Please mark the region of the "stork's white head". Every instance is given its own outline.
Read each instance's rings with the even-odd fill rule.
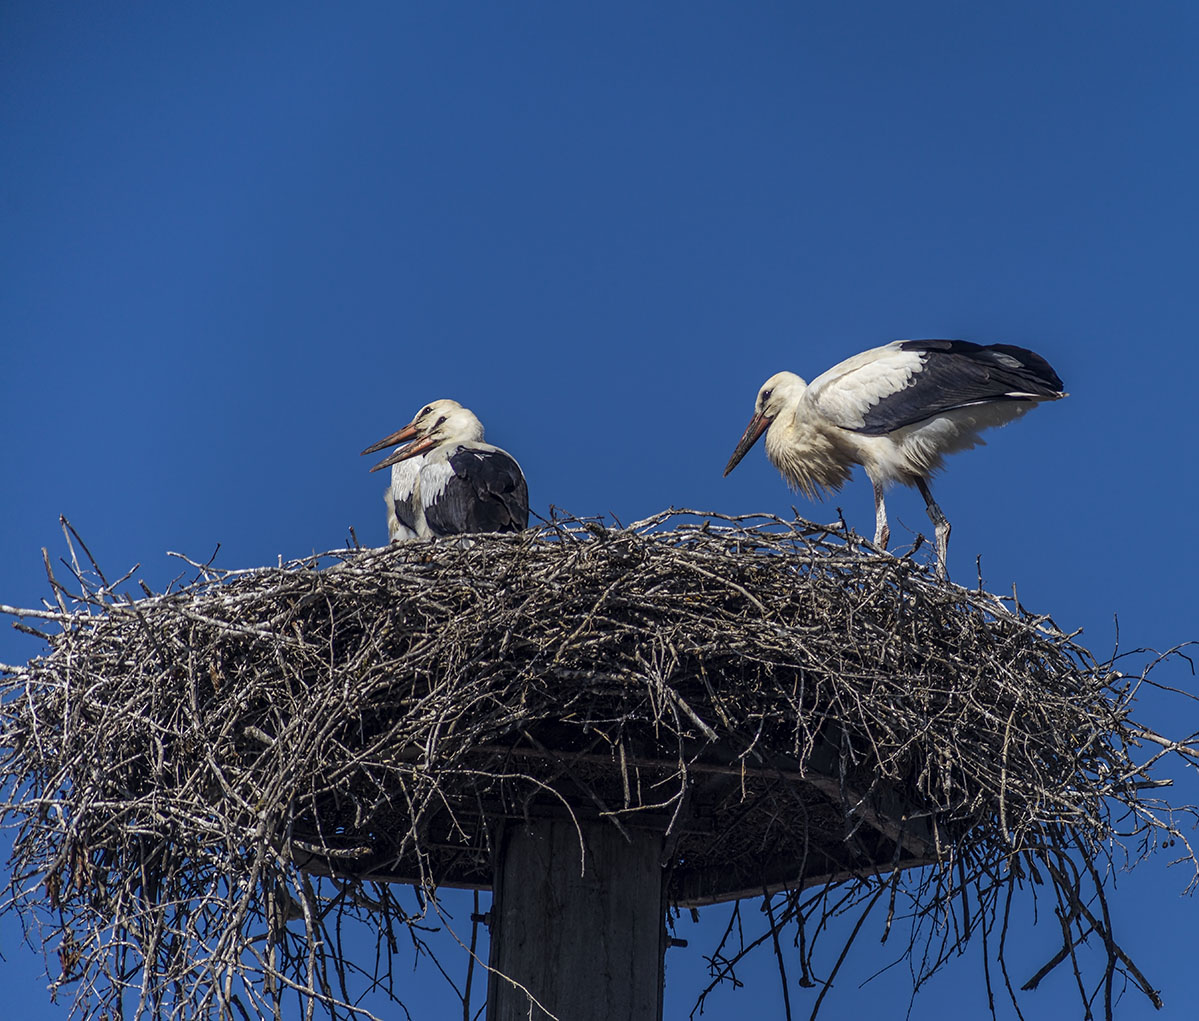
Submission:
[[[409,424],[363,451],[364,455],[383,448],[410,441],[372,467],[371,472],[384,468],[448,442],[481,442],[484,434],[482,425],[473,413],[452,399],[439,399],[424,406]]]
[[[438,399],[424,406],[408,424],[362,451],[363,455],[410,441],[423,439],[457,412],[464,411],[473,419],[473,415],[461,406],[460,402],[450,399]],[[388,466],[414,453],[410,446],[396,451],[386,459],[371,468],[372,472]]]
[[[437,405],[453,405],[442,409],[435,409],[435,414],[428,426],[412,445],[411,453],[418,453],[446,443],[459,443],[482,442],[484,437],[484,429],[478,418],[468,409],[452,401],[438,401],[428,407],[433,408]]]
[[[407,428],[412,429],[417,436],[428,435],[437,424],[450,414],[463,409],[460,403],[452,399],[438,399],[427,404],[415,415]]]
[[[773,421],[785,408],[797,401],[806,389],[807,385],[805,380],[792,372],[782,371],[772,376],[763,384],[758,393],[755,404],[755,413],[766,417],[769,421]]]
[[[754,415],[742,436],[723,473],[726,477],[735,467],[777,417],[789,408],[793,408],[805,392],[807,385],[805,380],[791,372],[783,371],[772,376],[761,387],[756,398]]]

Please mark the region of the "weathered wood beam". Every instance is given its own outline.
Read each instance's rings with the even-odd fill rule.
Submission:
[[[665,873],[660,864],[663,836],[643,829],[629,829],[625,835],[608,821],[540,819],[505,826],[499,838],[491,922],[491,953],[487,1021],[546,1021],[553,1016],[563,1021],[661,1021],[665,927]]]

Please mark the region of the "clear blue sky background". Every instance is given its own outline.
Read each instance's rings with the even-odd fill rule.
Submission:
[[[1031,346],[1052,361],[1072,393],[954,460],[935,489],[954,526],[950,571],[969,582],[979,555],[986,585],[1050,614],[1106,656],[1118,613],[1123,644],[1166,647],[1197,636],[1195,535],[1199,225],[1199,8],[1190,2],[1112,3],[419,4],[355,3],[57,4],[12,1],[0,13],[0,396],[3,408],[0,601],[33,606],[46,591],[39,549],[64,552],[56,518],[66,513],[111,573],[131,568],[156,589],[178,572],[168,549],[242,568],[343,545],[351,525],[365,543],[385,540],[381,484],[357,453],[437,396],[461,399],[525,466],[534,507],[633,519],[670,506],[835,517],[871,533],[870,487],[860,477],[823,508],[791,495],[757,449],[728,480],[720,477],[762,380],[783,367],[810,377],[855,351],[902,337],[954,337]],[[1197,902],[1179,895],[1187,877],[1159,856],[1121,881],[1113,904],[1119,931],[1166,998],[1165,1021],[1195,1017]],[[904,1017],[909,981],[902,967],[859,989],[890,957],[868,925],[828,1016]],[[5,1015],[52,1020],[40,964],[9,920],[0,929]],[[685,1018],[723,911],[715,908],[668,959],[667,1017]],[[915,1016],[981,1016],[980,965],[975,955],[952,966],[916,1000]],[[773,1016],[779,1002],[773,960],[763,957],[747,990],[720,998],[706,1016]],[[1079,1015],[1065,971],[1023,1001],[1029,1021]],[[424,966],[409,980],[414,1017],[453,1015],[442,977]],[[896,543],[928,528],[919,495],[903,490],[890,501]],[[1052,951],[1056,926],[1047,912],[1026,931],[1026,978]],[[1176,731],[1196,730],[1196,713],[1146,699],[1144,716]],[[4,629],[0,661],[23,662],[37,643]],[[1150,1017],[1149,1004],[1129,994],[1119,1017]],[[1160,679],[1194,688],[1189,671],[1176,663]]]

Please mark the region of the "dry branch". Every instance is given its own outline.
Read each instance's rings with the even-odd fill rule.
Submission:
[[[627,529],[571,519],[518,535],[336,552],[273,568],[232,572],[189,561],[197,579],[172,592],[131,600],[72,557],[73,591],[51,577],[55,601],[38,610],[1,609],[37,623],[50,653],[3,672],[4,816],[16,834],[9,902],[57,963],[58,987],[71,985],[80,1016],[281,1017],[289,1000],[332,1017],[370,1016],[355,1004],[355,982],[398,997],[390,967],[401,937],[420,942],[422,912],[401,909],[393,881],[414,882],[426,907],[440,886],[487,887],[496,825],[534,815],[564,813],[665,832],[673,900],[686,906],[767,892],[769,930],[724,943],[713,956],[715,981],[728,976],[746,949],[794,928],[801,985],[824,984],[814,954],[830,914],[880,901],[911,920],[913,960],[920,980],[981,933],[1005,970],[1006,918],[1014,892],[1044,883],[1061,911],[1064,962],[1091,931],[1107,949],[1106,967],[1079,982],[1088,1005],[1119,973],[1157,997],[1113,938],[1104,901],[1105,871],[1166,841],[1196,861],[1169,807],[1146,794],[1162,782],[1146,773],[1164,755],[1193,765],[1197,737],[1159,736],[1128,717],[1140,679],[1094,658],[1049,620],[988,593],[935,584],[914,561],[862,550],[854,536],[773,518],[696,520],[665,514]],[[361,979],[339,950],[343,916],[367,918],[381,931],[381,960]]]

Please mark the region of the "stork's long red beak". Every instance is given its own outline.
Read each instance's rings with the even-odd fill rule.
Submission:
[[[415,422],[411,422],[399,430],[364,449],[360,456],[376,452],[386,447],[395,446],[405,441],[413,439],[416,435]]]
[[[737,465],[769,426],[773,420],[760,412],[754,415],[738,443],[722,475],[727,476]]]
[[[437,445],[437,440],[427,436],[416,440],[402,447],[371,467],[370,471],[373,472],[392,465],[426,451]],[[395,438],[404,439],[405,430],[401,430],[399,433],[393,434]],[[388,445],[390,438],[381,445]]]
[[[411,422],[399,430],[371,445],[362,451],[360,456],[373,453],[385,448],[394,446],[413,439],[417,434],[415,422]],[[411,445],[392,454],[388,458],[372,467],[369,471],[373,472],[390,465],[413,454]]]

